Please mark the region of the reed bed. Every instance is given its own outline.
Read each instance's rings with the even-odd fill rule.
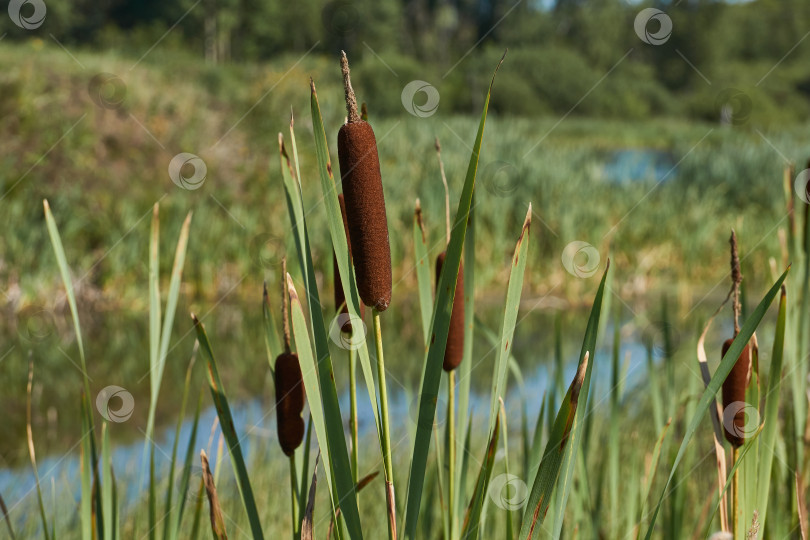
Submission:
[[[806,500],[810,461],[807,383],[810,313],[810,212],[796,212],[799,201],[786,173],[785,197],[790,215],[780,262],[771,263],[772,285],[749,310],[742,283],[743,258],[734,234],[731,243],[733,337],[720,345],[721,361],[711,369],[706,351],[709,326],[676,358],[666,304],[662,308],[663,353],[656,355],[650,342],[643,382],[630,389],[621,356],[623,305],[616,301],[616,269],[606,257],[601,276],[586,285],[593,294],[580,346],[568,371],[557,325],[554,367],[543,396],[526,387],[514,344],[534,236],[533,218],[544,211],[527,201],[524,222],[512,232],[511,259],[499,271],[508,273],[499,328],[491,331],[476,315],[475,290],[483,264],[477,256],[479,173],[490,95],[496,90],[497,66],[484,101],[454,218],[450,218],[449,189],[445,190],[445,238],[431,287],[427,212],[417,198],[408,240],[415,270],[424,353],[414,394],[414,420],[403,442],[394,445],[392,425],[406,420],[390,417],[380,314],[398,309],[392,298],[392,259],[384,192],[394,181],[385,176],[366,108],[359,115],[346,54],[340,58],[348,120],[337,130],[340,179],[333,176],[327,133],[314,80],[309,89],[318,183],[302,179],[293,119],[287,136],[279,135],[279,174],[273,174],[273,193],[283,192],[288,211],[292,269],[282,265],[278,297],[265,287],[262,304],[264,341],[273,381],[278,445],[248,449],[243,431],[237,424],[220,374],[237,360],[216,356],[202,321],[193,314],[190,328],[198,338],[188,366],[168,472],[156,467],[154,424],[189,240],[190,214],[181,228],[164,305],[160,284],[159,206],[153,208],[148,267],[150,406],[140,471],[145,485],[134,507],[124,508],[121,484],[112,464],[111,419],[95,415],[74,285],[55,217],[45,201],[45,222],[69,304],[84,378],[77,398],[82,415],[79,501],[48,501],[40,484],[29,412],[28,440],[37,496],[37,512],[21,520],[2,507],[10,537],[153,538],[197,538],[209,528],[214,537],[337,538],[443,539],[572,537],[604,538],[775,537],[807,535]],[[327,325],[313,255],[305,196],[322,198],[334,265],[335,321]],[[220,432],[216,464],[209,462],[214,430],[206,450],[196,436],[204,393],[211,395]],[[198,395],[191,436],[184,450],[177,444],[195,369],[205,371],[207,391]],[[357,429],[357,364],[373,416],[372,430],[362,442]],[[474,417],[470,405],[470,380],[474,375],[489,382],[488,409]],[[492,372],[478,370],[473,338],[484,340],[492,349]],[[350,379],[350,413],[342,411],[335,378]],[[761,371],[759,340],[773,342],[767,376]],[[447,391],[446,423],[437,425],[441,390]],[[439,144],[435,142],[443,185],[448,186]],[[612,351],[604,352],[608,325],[613,324]],[[289,460],[288,479],[276,464],[282,455]],[[282,331],[275,325],[274,304],[281,304]],[[363,305],[371,307],[371,331],[366,328]],[[28,395],[34,378],[34,360],[29,367]],[[199,454],[201,475],[191,477]],[[65,507],[73,518],[56,519]],[[773,310],[776,324],[762,323]],[[348,340],[334,338],[332,326]],[[606,398],[596,391],[607,386]]]

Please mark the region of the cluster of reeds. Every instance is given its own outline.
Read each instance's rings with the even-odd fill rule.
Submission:
[[[436,148],[445,194],[445,242],[435,262],[435,285],[431,287],[428,244],[422,210],[417,198],[413,230],[413,250],[425,351],[418,391],[418,411],[403,485],[395,482],[380,314],[392,306],[392,271],[382,173],[368,113],[359,114],[345,54],[341,58],[348,121],[337,131],[342,193],[338,194],[315,86],[311,83],[311,110],[320,183],[334,255],[335,312],[349,316],[338,330],[358,337],[366,305],[372,312],[376,378],[367,342],[359,340],[349,350],[351,457],[346,442],[336,381],[347,369],[333,362],[310,248],[293,121],[287,141],[279,134],[280,170],[294,238],[299,286],[283,262],[281,276],[282,341],[278,337],[266,286],[264,293],[265,344],[274,382],[278,442],[290,465],[291,526],[293,539],[314,539],[318,463],[322,468],[329,500],[327,537],[361,539],[371,519],[359,510],[359,491],[384,491],[389,539],[437,537],[447,540],[488,537],[487,521],[499,519],[498,537],[526,539],[540,536],[541,528],[560,538],[564,521],[591,537],[638,537],[642,533],[678,538],[686,531],[681,519],[687,493],[675,480],[692,458],[689,445],[708,412],[713,424],[718,480],[698,527],[709,532],[714,524],[737,538],[787,529],[765,518],[776,490],[771,471],[795,467],[794,500],[779,512],[806,534],[804,487],[810,465],[810,427],[804,395],[810,318],[809,270],[810,213],[805,214],[804,231],[797,231],[792,188],[788,187],[790,219],[783,263],[792,258],[801,271],[791,284],[802,300],[787,307],[786,272],[774,276],[775,282],[759,304],[741,320],[741,264],[735,235],[730,239],[734,336],[722,345],[722,360],[711,375],[704,347],[708,326],[698,342],[698,357],[705,387],[680,410],[681,397],[670,380],[665,391],[651,356],[647,378],[657,440],[648,454],[621,445],[620,310],[615,318],[610,407],[604,452],[594,420],[595,400],[589,400],[598,337],[610,305],[608,264],[597,289],[570,386],[563,382],[564,363],[558,325],[554,382],[544,398],[524,400],[520,477],[510,473],[509,433],[505,406],[508,371],[521,374],[512,352],[530,243],[532,207],[528,208],[512,257],[500,331],[492,333],[474,317],[476,178],[492,84],[487,95],[454,219],[450,219],[449,189],[437,139]],[[198,398],[191,437],[181,462],[175,435],[164,502],[160,506],[153,442],[154,414],[167,355],[188,240],[190,214],[180,231],[165,310],[160,309],[158,209],[155,205],[149,251],[150,359],[150,403],[143,467],[148,483],[145,528],[151,538],[197,538],[205,496],[213,537],[227,538],[227,522],[218,485],[219,467],[212,472],[205,449],[199,453],[202,468],[189,535],[180,527],[193,480],[190,473],[202,400]],[[83,371],[80,522],[83,540],[121,538],[119,489],[112,468],[108,422],[102,424],[98,446],[78,312],[67,262],[54,218],[45,202],[46,221],[70,306]],[[233,470],[233,477],[252,538],[263,538],[264,531],[248,468],[215,357],[202,323],[192,315],[211,396]],[[474,329],[490,342],[495,355],[486,430],[472,424],[469,403]],[[381,455],[358,456],[356,372],[358,362],[369,397]],[[767,392],[761,395],[756,331],[781,289]],[[791,378],[792,399],[783,431],[778,430],[783,367],[802,374]],[[440,389],[445,383],[448,394],[446,433],[440,438],[434,423]],[[518,505],[507,495],[494,505],[492,492],[514,481],[517,477],[526,492]],[[56,536],[35,476],[43,533],[48,540]],[[177,435],[185,412],[195,354],[187,370]],[[654,479],[663,454],[673,458],[668,478]],[[539,408],[533,437],[529,436],[525,406]],[[677,445],[667,436],[673,416],[682,414]],[[598,459],[607,466],[595,474],[585,474],[589,462]],[[787,466],[775,464],[776,447],[785,448]],[[36,475],[33,435],[29,420],[29,454]],[[381,461],[385,486],[372,483]],[[761,412],[762,421],[750,426],[750,409]],[[175,466],[182,462],[181,482],[175,492]],[[662,526],[656,523],[665,501],[670,501]],[[667,371],[674,368],[671,347],[666,346]],[[657,501],[647,501],[654,486],[662,489]],[[311,464],[313,433],[320,454]],[[728,468],[723,438],[733,447]],[[486,445],[477,452],[472,443],[484,436]],[[620,473],[621,461],[630,463],[627,478]],[[603,522],[592,517],[600,511],[611,517]],[[406,504],[397,503],[397,485]],[[722,409],[714,397],[722,390]]]

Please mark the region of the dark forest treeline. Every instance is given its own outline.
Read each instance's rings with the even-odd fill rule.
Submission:
[[[578,114],[627,118],[670,115],[716,120],[732,87],[754,104],[752,116],[782,123],[810,117],[810,73],[805,69],[810,59],[810,39],[804,41],[810,26],[810,3],[805,0],[759,0],[741,3],[696,0],[630,5],[622,0],[557,0],[551,5],[541,0],[228,0],[48,0],[45,24],[34,30],[22,30],[3,16],[0,29],[8,41],[37,37],[47,42],[56,37],[64,46],[120,51],[137,58],[160,40],[160,50],[178,50],[214,63],[272,62],[280,58],[292,62],[308,51],[325,56],[346,48],[359,66],[358,77],[372,95],[389,96],[393,99],[380,99],[374,111],[382,115],[398,107],[396,96],[406,82],[418,78],[440,87],[443,105],[464,113],[477,107],[474,99],[504,48],[510,47],[510,68],[504,72],[493,107],[512,114],[565,113],[598,83],[600,90],[576,108]],[[662,10],[672,21],[672,34],[665,43],[656,46],[645,43],[634,32],[634,20],[641,9],[652,6]],[[748,108],[748,104],[732,100],[732,107]]]

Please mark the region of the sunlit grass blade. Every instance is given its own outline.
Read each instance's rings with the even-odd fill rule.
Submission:
[[[315,460],[312,478],[308,492],[309,493],[301,529],[301,540],[314,540],[313,528],[314,526],[313,519],[317,481],[317,469],[320,453],[319,453]]]
[[[308,421],[304,443],[300,449],[301,456],[302,456],[299,476],[300,474],[298,508],[299,512],[297,521],[299,525],[303,522],[306,509],[307,496],[305,488],[306,480],[309,476],[309,468],[311,441],[313,425],[311,412]]]
[[[596,294],[587,325],[580,354],[580,369],[586,355],[589,351],[590,357],[582,384],[581,397],[582,403],[576,408],[569,444],[565,447],[560,474],[560,483],[554,515],[554,537],[558,538],[560,536],[566,504],[572,485],[577,452],[581,442],[584,438],[585,414],[587,410],[591,375],[596,359],[596,344],[597,340],[605,288],[610,270],[610,260],[608,259],[605,271]]]
[[[589,363],[589,352],[586,351],[582,361],[579,365],[578,370],[564,398],[558,411],[535,478],[532,485],[527,505],[523,517],[519,536],[520,540],[526,540],[532,538],[537,526],[543,523],[547,512],[553,491],[559,477],[565,450],[572,437],[576,412],[579,406],[581,392]]]
[[[763,421],[765,425],[760,444],[762,451],[758,459],[759,473],[757,502],[760,524],[765,527],[771,483],[774,453],[771,449],[776,448],[779,422],[778,417],[780,398],[786,324],[786,311],[787,302],[786,289],[783,285],[781,293],[770,368],[767,393],[765,399]]]
[[[209,385],[214,403],[221,426],[222,434],[227,441],[228,449],[234,471],[234,476],[241,499],[249,520],[252,535],[254,540],[263,539],[263,534],[256,505],[247,470],[241,448],[240,441],[236,433],[234,424],[229,405],[208,338],[202,324],[196,317],[192,315],[198,341],[203,354],[206,359]]]
[[[179,512],[175,510],[175,505],[173,500],[175,484],[174,479],[175,467],[181,430],[184,421],[193,368],[200,342],[195,341],[185,378],[175,434],[172,446],[169,469],[166,475],[169,481],[166,487],[166,501],[163,519],[164,523],[163,538],[168,539],[176,538],[177,532],[177,525],[180,519]],[[195,440],[199,409],[199,405],[192,430],[191,444]],[[185,491],[182,487],[179,493],[180,499],[180,506],[185,498]],[[182,476],[186,476],[186,467]]]
[[[328,354],[317,363],[314,357],[300,300],[289,273],[287,279],[290,298],[290,310],[293,333],[296,339],[297,349],[312,420],[323,459],[327,482],[331,483],[334,477],[334,484],[330,488],[335,509],[340,508],[350,534],[351,538],[362,538],[359,515],[354,484],[351,477],[351,470],[337,398],[334,376]]]
[[[485,456],[484,456],[476,483],[465,517],[461,533],[461,538],[465,540],[473,540],[478,538],[479,534],[481,515],[482,510],[487,493],[494,463],[500,431],[500,415],[496,414],[496,418],[492,432],[492,436],[488,444]]]
[[[652,515],[646,536],[648,540],[652,537],[656,520],[670,484],[681,461],[688,445],[715,396],[759,324],[779,291],[790,269],[789,267],[768,292],[758,306],[748,317],[717,368],[709,384],[702,394],[695,411],[684,433],[683,439],[673,463],[671,471],[658,502]]]
[[[421,207],[419,199],[416,200],[413,224],[413,234],[416,278],[423,334],[423,338],[426,344],[429,333],[430,325],[430,320],[433,308],[433,299],[431,287],[427,243],[425,233]]]
[[[87,408],[87,400],[82,395],[81,404],[81,421],[83,434],[80,447],[80,462],[81,490],[80,515],[82,534],[82,540],[93,540],[93,527],[94,523],[92,507],[92,479],[93,471],[92,448],[91,442],[92,436],[90,413]]]
[[[422,391],[420,398],[417,427],[407,494],[407,504],[405,522],[405,538],[412,539],[416,536],[417,526],[432,431],[430,427],[433,423],[442,371],[442,364],[446,346],[453,300],[470,209],[489,102],[494,76],[488,90],[454,223],[439,283],[436,288],[437,294],[432,316],[429,346],[426,357]]]
[[[502,397],[506,387],[508,361],[512,345],[523,286],[524,274],[528,257],[528,251],[530,243],[531,205],[530,203],[524,223],[512,257],[511,271],[507,289],[500,339],[498,340],[497,353],[493,374],[490,398],[490,411],[489,430],[491,434],[497,420],[499,408],[499,401]]]
[[[159,359],[160,345],[160,335],[161,307],[159,287],[159,205],[155,203],[152,216],[149,249],[149,276],[148,280],[149,318],[149,347],[150,405],[145,444],[150,444],[155,406],[159,389],[157,383],[160,373]]]

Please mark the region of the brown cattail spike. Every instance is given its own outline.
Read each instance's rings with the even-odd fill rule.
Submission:
[[[443,364],[443,368],[446,372],[450,372],[458,367],[462,361],[463,355],[465,332],[465,328],[464,313],[465,309],[464,294],[464,284],[463,265],[460,264],[451,315],[446,348]],[[436,287],[438,287],[443,266],[445,260],[446,252],[441,252],[437,258],[436,263]]]
[[[355,98],[349,78],[348,63],[344,53],[341,58],[348,115],[348,122],[341,127],[338,134],[338,152],[349,235],[353,251],[353,257],[360,297],[364,304],[381,312],[388,308],[391,301],[392,278],[390,249],[384,196],[375,136],[371,126],[357,115]]]
[[[290,456],[301,443],[303,439],[305,427],[301,414],[304,408],[305,394],[302,376],[297,354],[284,352],[277,357],[275,363],[275,383],[277,424],[279,443],[286,456]]]
[[[726,438],[733,446],[738,447],[744,443],[745,437],[747,407],[746,402],[746,390],[750,377],[752,365],[752,354],[757,355],[757,349],[747,344],[722,385],[723,418],[724,434]],[[734,339],[729,339],[724,342],[722,349],[722,357],[727,353]]]
[[[739,332],[739,317],[741,309],[739,302],[739,287],[743,278],[741,271],[736,234],[732,229],[730,240],[729,238],[731,256],[730,261],[733,297],[734,327],[734,335],[736,336]]]
[[[334,280],[334,295],[335,309],[340,310],[340,314],[348,314],[348,308],[345,302],[345,296],[341,279],[338,267],[337,258],[333,252]],[[347,243],[348,252],[350,261],[352,260],[352,252],[346,215],[345,203],[343,194],[339,194],[338,197]],[[349,334],[353,331],[351,321],[347,319],[341,326],[341,331]],[[360,318],[365,319],[365,305],[360,303]]]

